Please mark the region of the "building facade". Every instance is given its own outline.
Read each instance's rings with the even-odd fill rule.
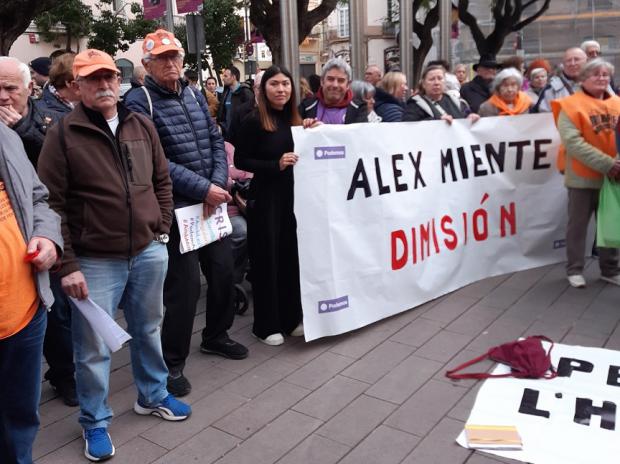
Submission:
[[[542,16],[518,33],[514,33],[507,37],[498,56],[498,60],[517,54],[525,57],[526,62],[539,57],[545,57],[555,64],[560,62],[564,50],[571,46],[579,46],[584,40],[595,39],[601,44],[603,56],[620,70],[620,0],[552,0],[548,9]],[[368,63],[381,66],[385,72],[399,63],[399,0],[365,0],[362,4],[365,21],[363,25],[364,35],[362,46]],[[339,56],[349,61],[350,52],[348,4],[338,6],[324,23],[322,61]],[[455,22],[452,32],[452,64],[460,63],[473,64],[478,60],[478,52],[468,27],[457,21]],[[488,0],[470,0],[470,10],[477,18],[482,31],[487,35],[493,30],[493,21]],[[538,0],[525,11],[524,19],[542,5],[542,0]],[[434,45],[426,60],[437,59],[437,50]],[[439,44],[439,28],[434,31],[434,43]],[[418,39],[414,36],[414,45]]]

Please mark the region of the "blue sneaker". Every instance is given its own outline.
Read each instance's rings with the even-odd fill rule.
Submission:
[[[191,415],[191,407],[187,404],[176,399],[172,394],[168,394],[168,396],[158,404],[150,407],[140,404],[139,399],[134,405],[134,412],[140,415],[156,415],[167,421],[180,421],[184,420]]]
[[[97,462],[107,460],[114,456],[115,452],[115,449],[106,428],[101,427],[82,431],[85,442],[85,449],[84,454],[89,460]]]

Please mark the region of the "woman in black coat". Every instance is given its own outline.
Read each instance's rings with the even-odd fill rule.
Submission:
[[[254,319],[253,334],[267,345],[280,345],[284,342],[283,333],[301,337],[303,332],[296,225],[293,207],[294,180],[293,168],[299,158],[293,151],[292,126],[303,124],[297,109],[295,88],[291,74],[283,68],[273,65],[263,74],[256,108],[243,119],[238,134],[234,160],[237,168],[254,173],[248,196],[247,213],[249,255],[252,268],[252,283],[254,307]]]
[[[402,121],[416,121],[442,119],[450,123],[455,119],[467,118],[474,122],[478,120],[479,116],[474,113],[470,113],[466,103],[463,101],[446,92],[445,77],[445,69],[439,65],[431,65],[423,70],[420,82],[418,95],[415,96],[408,100]]]

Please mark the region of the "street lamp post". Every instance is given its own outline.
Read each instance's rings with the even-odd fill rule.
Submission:
[[[353,79],[362,79],[364,74],[366,62],[366,48],[364,38],[364,27],[365,17],[363,7],[363,0],[349,0],[349,13],[350,35],[351,50],[350,51]]]
[[[440,35],[439,58],[446,60],[449,64],[451,61],[451,46],[450,42],[451,34],[451,24],[452,4],[452,0],[438,0],[440,3]]]
[[[166,0],[166,14],[165,18],[166,22],[166,27],[168,31],[174,33],[174,18],[173,3],[176,4],[176,0]]]
[[[413,14],[412,1],[400,1],[400,58],[401,70],[407,77],[407,83],[409,88],[413,88],[413,46],[412,42],[413,32]]]
[[[282,46],[281,50],[282,56],[282,63],[292,74],[295,86],[299,87],[299,50],[297,0],[280,0],[280,18]]]

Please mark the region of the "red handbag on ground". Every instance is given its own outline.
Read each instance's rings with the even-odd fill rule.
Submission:
[[[460,365],[453,369],[446,372],[446,376],[452,379],[479,379],[509,377],[526,378],[540,378],[551,379],[556,377],[557,373],[551,364],[550,354],[553,347],[553,341],[543,335],[538,335],[504,344],[491,348],[487,353]],[[487,358],[511,366],[511,372],[507,374],[473,373],[456,373]],[[547,353],[542,345],[542,340],[550,342],[551,346]]]

